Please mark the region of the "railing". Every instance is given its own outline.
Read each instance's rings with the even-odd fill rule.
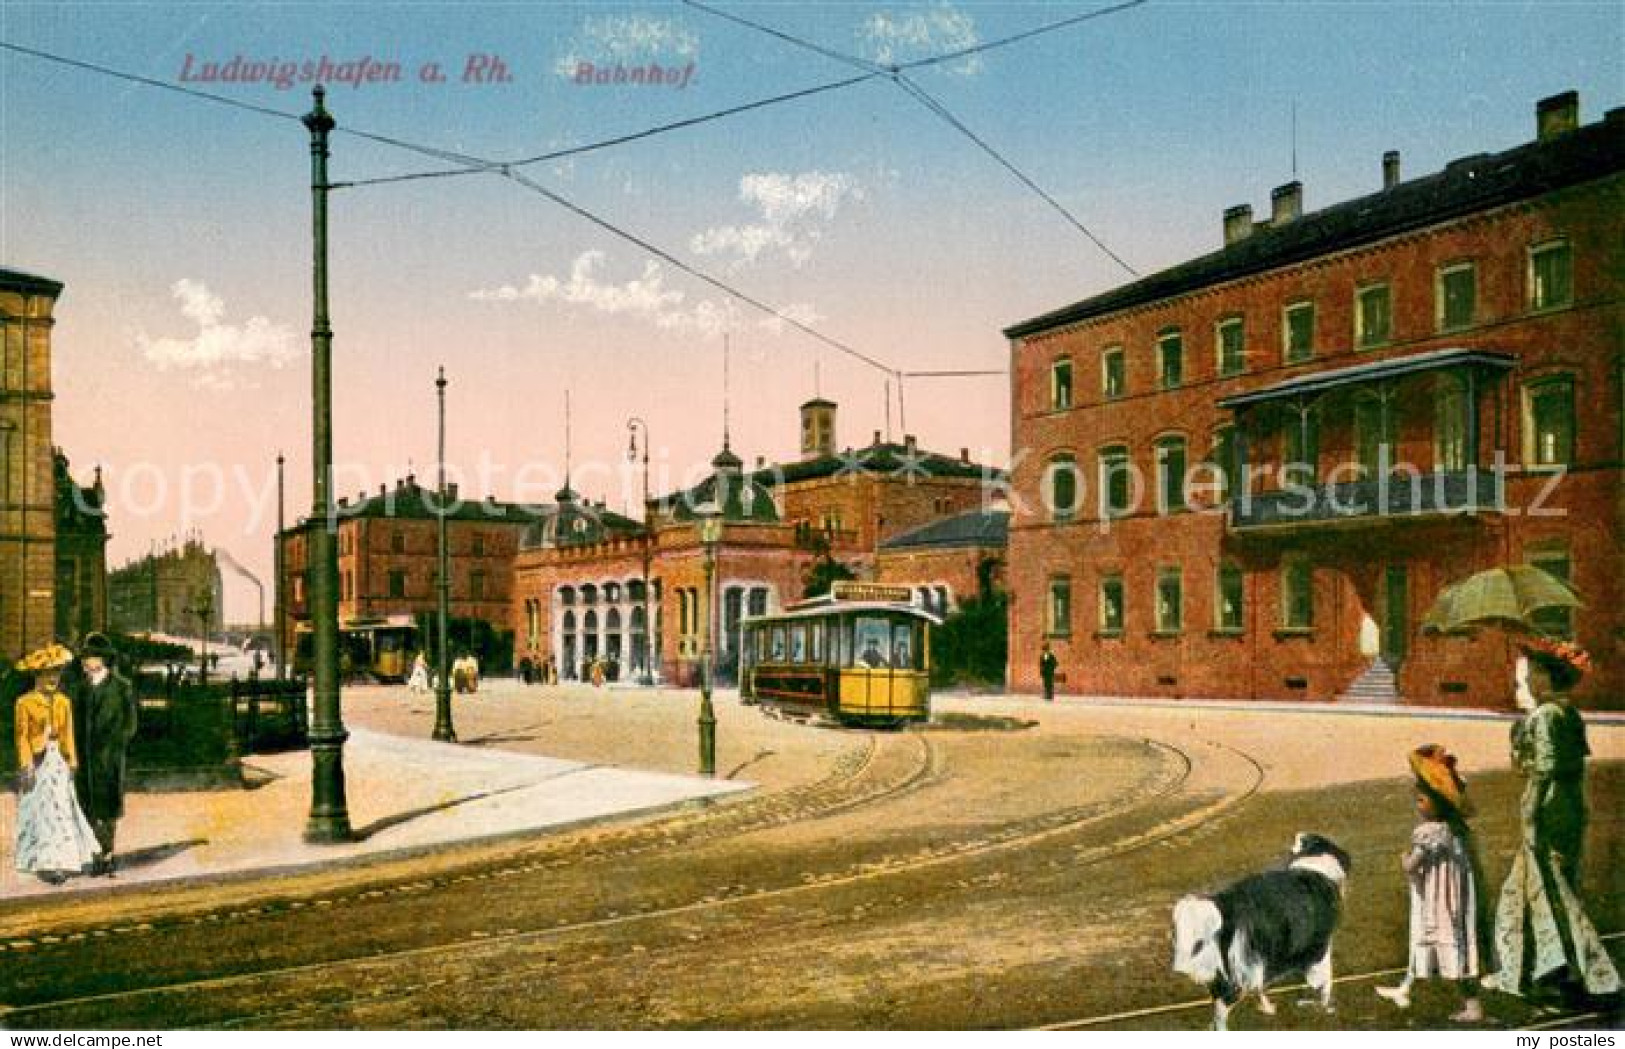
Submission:
[[[1475,470],[1441,471],[1426,474],[1394,473],[1384,477],[1331,484],[1295,485],[1280,490],[1236,496],[1231,508],[1231,527],[1237,530],[1366,522],[1382,520],[1500,512],[1505,510],[1504,475],[1493,470]]]

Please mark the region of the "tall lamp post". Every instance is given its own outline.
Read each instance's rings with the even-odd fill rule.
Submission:
[[[314,708],[309,740],[312,757],[312,804],[303,836],[308,843],[335,843],[349,841],[353,837],[347,809],[343,765],[343,747],[348,735],[342,723],[339,678],[337,605],[338,580],[332,483],[332,333],[328,313],[328,281],[327,268],[328,136],[337,123],[324,107],[324,89],[319,85],[313,89],[313,110],[301,119],[311,135],[313,219],[312,438],[313,497],[308,549],[311,578],[310,616],[313,627],[314,673]]]
[[[714,604],[713,595],[717,548],[722,534],[723,510],[714,502],[696,508],[694,512],[703,553],[705,613],[702,655],[701,704],[698,720],[699,738],[699,774],[709,776],[715,775],[716,721],[712,699],[714,668]]]
[[[197,617],[199,621],[200,649],[199,678],[200,682],[206,683],[208,670],[209,658],[208,652],[209,628],[214,610],[212,598],[206,590],[198,594],[192,606],[183,611]]]
[[[626,424],[630,433],[628,453],[628,461],[635,461],[638,455],[638,434],[641,429],[643,440],[642,462],[643,472],[643,506],[646,535],[642,559],[642,571],[644,626],[643,663],[639,684],[648,688],[654,684],[652,669],[653,660],[654,626],[651,610],[651,567],[653,552],[654,532],[650,515],[650,439],[647,423],[639,417],[631,417]]]
[[[456,742],[451,710],[451,689],[449,675],[449,642],[448,629],[450,578],[447,517],[448,513],[445,473],[445,391],[447,381],[441,366],[435,383],[438,401],[437,554],[437,634],[438,638],[436,694],[436,714],[432,737],[435,741]]]
[[[284,598],[284,575],[285,571],[284,552],[284,456],[279,452],[276,460],[277,468],[277,529],[274,556],[275,585],[274,598],[276,676],[279,681],[286,679],[285,632],[286,618]]]

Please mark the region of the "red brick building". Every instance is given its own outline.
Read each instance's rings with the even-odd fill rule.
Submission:
[[[435,493],[409,476],[391,489],[381,487],[376,495],[337,500],[338,614],[340,625],[381,620],[391,616],[430,617],[437,609],[438,520]],[[638,531],[638,524],[598,506],[578,506],[567,486],[559,506],[463,500],[455,484],[448,484],[447,537],[451,579],[449,618],[484,623],[494,637],[511,630],[515,559],[526,532],[535,536],[564,527],[583,539]],[[284,532],[284,641],[291,653],[298,625],[309,620],[308,519]],[[455,627],[448,632],[455,642],[461,640]]]
[[[567,530],[531,534],[516,557],[511,614],[519,658],[556,660],[562,677],[577,677],[593,658],[615,663],[622,678],[641,674],[649,651],[663,680],[687,684],[696,679],[709,604],[694,509],[714,503],[723,510],[724,529],[716,554],[716,648],[719,671],[726,680],[737,660],[741,618],[778,609],[802,596],[809,569],[824,556],[833,559],[861,578],[874,579],[883,546],[889,540],[939,520],[975,510],[1003,483],[1003,472],[971,462],[965,451],[956,457],[923,451],[910,435],[900,444],[884,441],[878,432],[867,448],[836,450],[836,405],[818,398],[801,407],[801,459],[747,470],[727,445],[712,463],[713,474],[691,490],[654,499],[646,509],[649,528],[580,538]],[[934,587],[974,576],[974,568],[903,581]]]
[[[1397,153],[1383,157],[1381,191],[1307,214],[1297,182],[1275,190],[1270,218],[1257,222],[1245,205],[1225,212],[1221,250],[1010,328],[1014,448],[1010,660],[1015,687],[1037,690],[1037,653],[1046,639],[1055,647],[1066,692],[1176,697],[1399,699],[1421,705],[1509,706],[1514,647],[1494,628],[1445,637],[1422,633],[1419,623],[1440,588],[1479,569],[1531,562],[1571,581],[1586,606],[1546,617],[1546,630],[1575,637],[1598,661],[1579,695],[1583,703],[1618,707],[1625,699],[1622,659],[1622,502],[1625,251],[1625,109],[1582,127],[1573,92],[1540,103],[1535,141],[1499,154],[1461,158],[1439,173],[1402,182]]]

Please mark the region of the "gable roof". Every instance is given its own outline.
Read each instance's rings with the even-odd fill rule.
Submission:
[[[1010,510],[985,509],[970,512],[939,520],[889,539],[879,544],[882,551],[928,548],[1007,546]]]

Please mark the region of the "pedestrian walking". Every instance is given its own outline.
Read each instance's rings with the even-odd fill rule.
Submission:
[[[81,809],[75,789],[74,771],[79,762],[71,699],[60,689],[61,673],[72,661],[72,652],[58,643],[36,651],[15,665],[19,672],[34,675],[34,687],[19,698],[15,708],[15,738],[18,751],[18,799],[15,868],[56,886],[95,863],[99,848],[97,836]]]
[[[1463,1007],[1450,1018],[1455,1023],[1481,1023],[1485,1017],[1476,989],[1485,951],[1489,950],[1487,907],[1482,888],[1476,851],[1467,823],[1472,811],[1455,757],[1439,745],[1431,744],[1414,749],[1407,758],[1415,778],[1415,799],[1418,822],[1412,834],[1410,847],[1400,858],[1410,888],[1409,955],[1405,976],[1398,986],[1375,988],[1377,994],[1403,1009],[1408,1008],[1414,981],[1438,978],[1456,982],[1463,997]]]
[[[424,652],[420,651],[415,655],[408,681],[409,691],[413,693],[427,693],[430,688],[430,675],[428,661]]]
[[[1522,839],[1498,902],[1494,939],[1502,968],[1487,984],[1508,993],[1540,997],[1555,991],[1572,1000],[1616,994],[1621,988],[1619,975],[1584,908],[1580,895],[1581,859],[1587,823],[1584,780],[1588,747],[1583,718],[1571,704],[1570,692],[1591,668],[1590,656],[1575,645],[1537,638],[1522,645],[1529,695],[1536,706],[1512,731],[1512,761],[1527,778],[1521,804]]]
[[[1055,655],[1049,643],[1045,642],[1042,646],[1039,664],[1039,670],[1042,683],[1045,701],[1053,703],[1055,692],[1055,686],[1058,664],[1058,659]]]
[[[102,633],[87,634],[80,653],[81,674],[75,691],[76,723],[80,759],[76,780],[81,806],[94,831],[100,847],[92,873],[109,876],[115,873],[115,843],[117,822],[123,816],[127,751],[137,730],[138,708],[132,684],[114,666],[116,655],[110,642]]]

